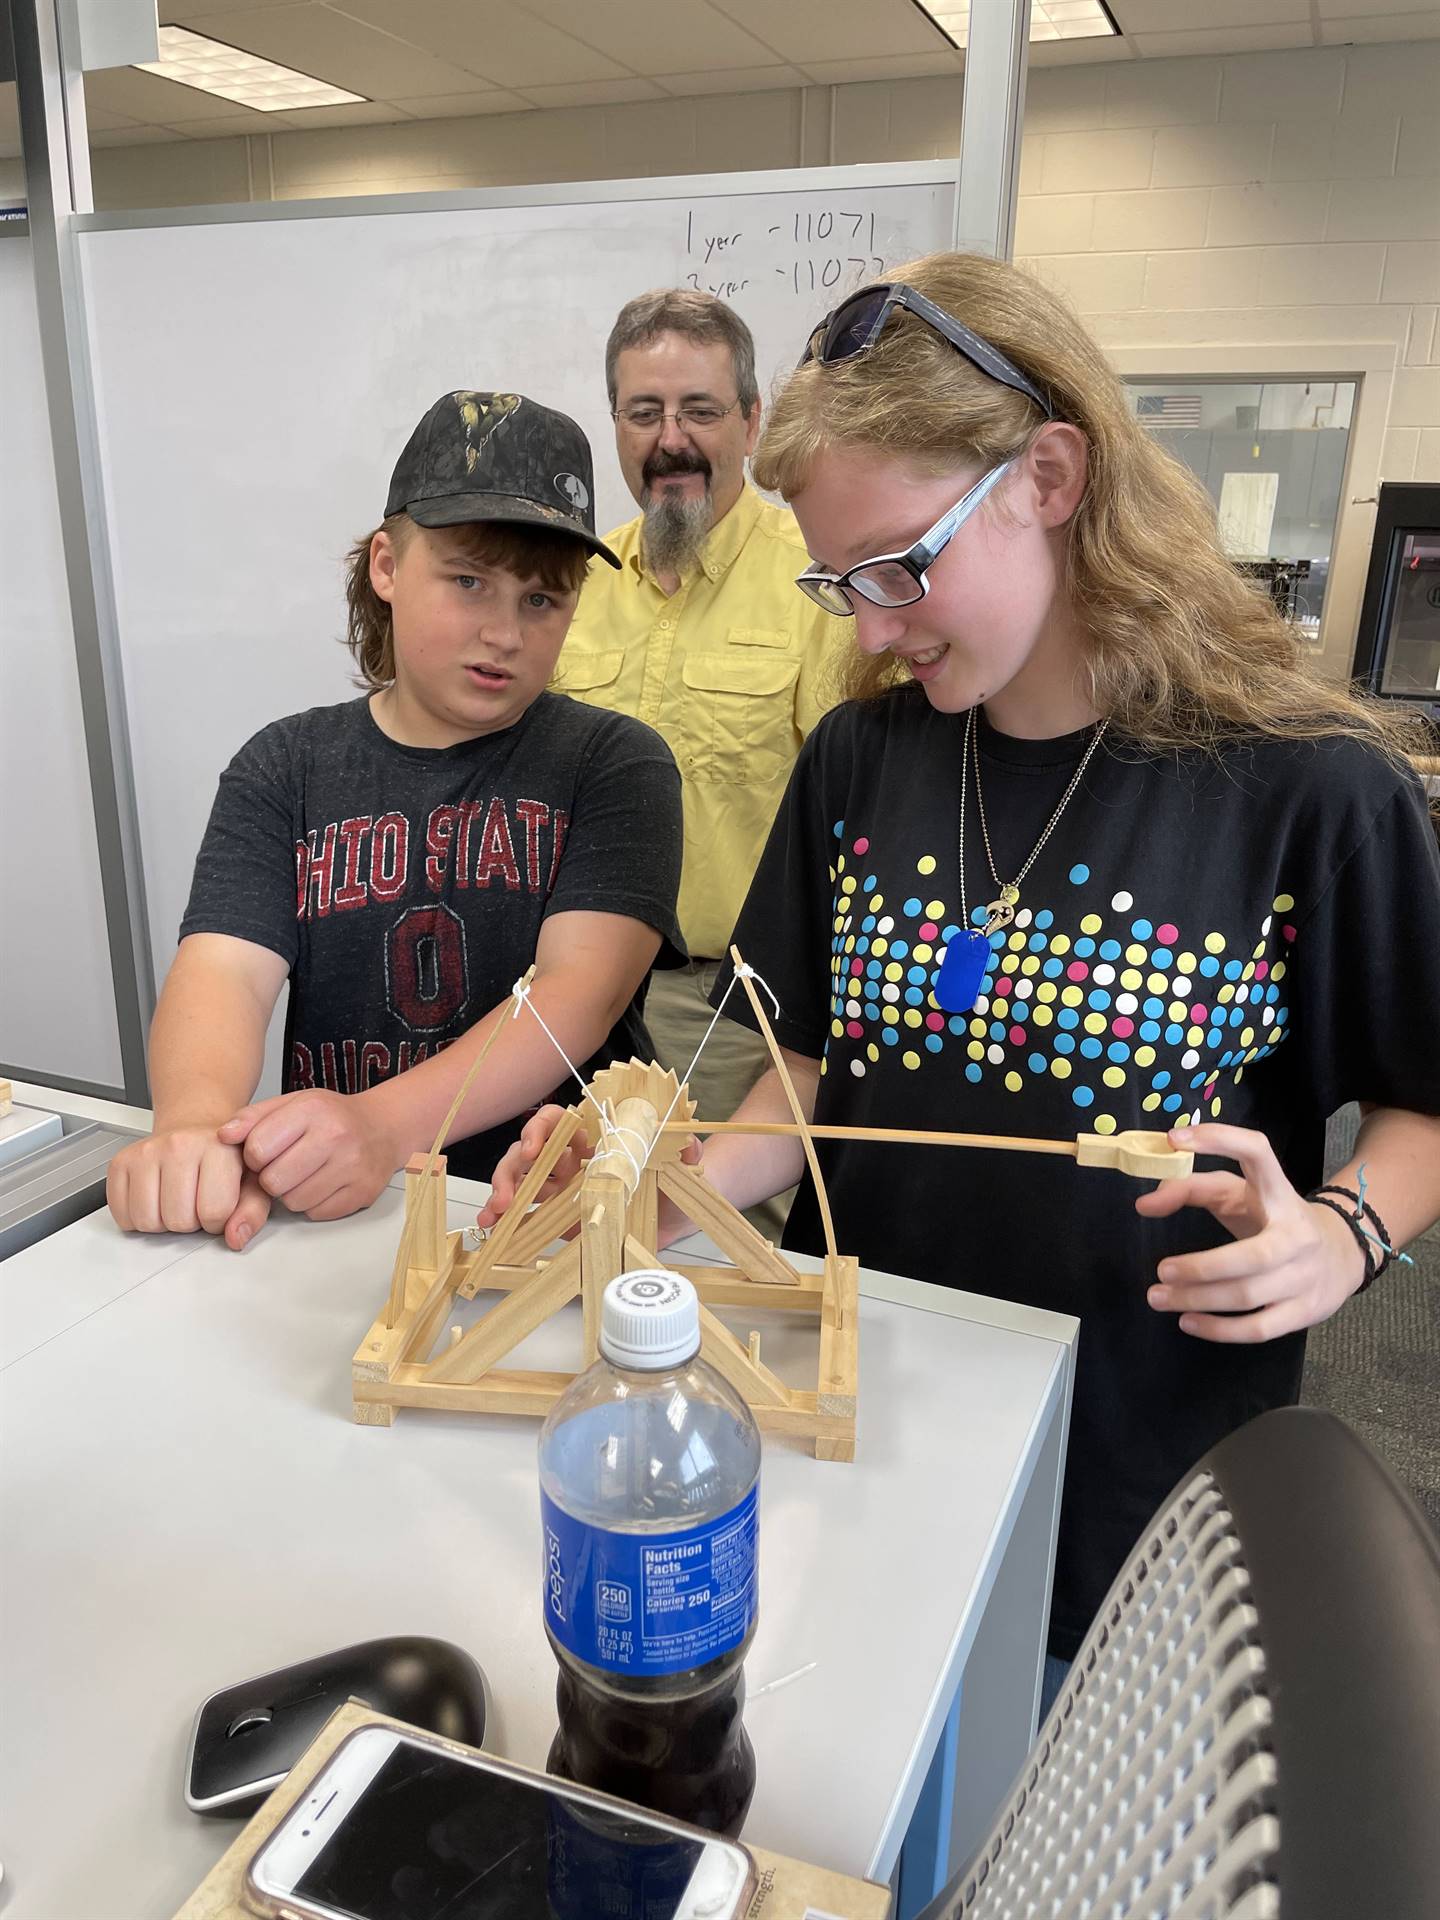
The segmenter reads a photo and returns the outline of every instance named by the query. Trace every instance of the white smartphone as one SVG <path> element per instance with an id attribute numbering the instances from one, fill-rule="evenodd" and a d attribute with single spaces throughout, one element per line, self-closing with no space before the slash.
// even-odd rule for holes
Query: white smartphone
<path id="1" fill-rule="evenodd" d="M 251 1863 L 245 1885 L 250 1902 L 280 1920 L 596 1920 L 739 1920 L 753 1888 L 752 1864 L 741 1846 L 578 1787 L 388 1728 L 363 1727 L 350 1734 Z"/>

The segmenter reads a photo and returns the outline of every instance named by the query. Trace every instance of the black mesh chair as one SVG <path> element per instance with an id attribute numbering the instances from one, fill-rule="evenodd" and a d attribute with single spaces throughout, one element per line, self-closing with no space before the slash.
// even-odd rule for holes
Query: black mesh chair
<path id="1" fill-rule="evenodd" d="M 1348 1920 L 1436 1920 L 1440 1913 L 1440 1543 L 1407 1492 L 1343 1422 L 1320 1410 L 1289 1408 L 1262 1415 L 1209 1452 L 1155 1520 L 1101 1609 L 990 1836 L 920 1920 Z"/>

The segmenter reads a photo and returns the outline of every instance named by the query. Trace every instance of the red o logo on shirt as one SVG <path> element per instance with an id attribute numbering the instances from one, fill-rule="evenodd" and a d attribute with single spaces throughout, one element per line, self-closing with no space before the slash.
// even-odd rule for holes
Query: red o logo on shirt
<path id="1" fill-rule="evenodd" d="M 413 1031 L 429 1033 L 447 1026 L 465 1012 L 469 995 L 465 929 L 459 916 L 448 906 L 438 903 L 408 909 L 394 922 L 386 942 L 386 993 L 390 1012 Z"/>

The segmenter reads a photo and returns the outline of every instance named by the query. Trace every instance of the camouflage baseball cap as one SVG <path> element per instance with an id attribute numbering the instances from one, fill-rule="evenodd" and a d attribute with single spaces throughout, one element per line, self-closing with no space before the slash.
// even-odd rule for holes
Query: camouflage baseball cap
<path id="1" fill-rule="evenodd" d="M 576 421 L 518 394 L 461 390 L 445 394 L 433 404 L 412 433 L 394 469 L 385 510 L 386 517 L 405 510 L 419 525 L 433 528 L 480 522 L 536 525 L 571 534 L 618 569 L 621 561 L 596 535 L 593 505 L 593 466 L 588 440 Z"/>

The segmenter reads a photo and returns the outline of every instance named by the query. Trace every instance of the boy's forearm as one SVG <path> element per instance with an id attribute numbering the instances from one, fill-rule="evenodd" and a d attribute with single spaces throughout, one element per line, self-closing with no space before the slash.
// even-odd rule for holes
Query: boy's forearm
<path id="1" fill-rule="evenodd" d="M 541 1102 L 568 1079 L 565 1063 L 534 1015 L 523 1008 L 514 1019 L 515 1001 L 508 997 L 440 1054 L 356 1097 L 369 1103 L 396 1145 L 399 1165 L 417 1152 L 428 1152 L 460 1086 L 496 1022 L 504 1022 L 507 1030 L 499 1036 L 448 1132 L 454 1142 L 497 1126 Z M 603 1043 L 619 1014 L 595 999 L 593 982 L 581 974 L 557 970 L 537 978 L 531 988 L 532 1002 L 576 1066 L 582 1065 Z"/>
<path id="2" fill-rule="evenodd" d="M 178 967 L 164 989 L 151 1030 L 149 1058 L 155 1133 L 184 1126 L 220 1126 L 250 1099 L 261 1074 L 268 1014 L 246 989 L 226 980 L 180 973 Z"/>

